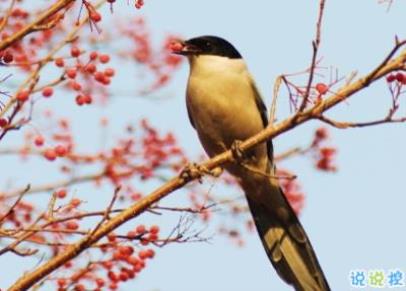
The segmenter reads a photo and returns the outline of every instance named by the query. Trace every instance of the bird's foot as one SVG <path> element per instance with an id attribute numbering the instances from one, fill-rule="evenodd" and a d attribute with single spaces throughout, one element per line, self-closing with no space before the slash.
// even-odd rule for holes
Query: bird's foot
<path id="1" fill-rule="evenodd" d="M 195 163 L 191 163 L 187 165 L 186 165 L 182 171 L 181 170 L 180 176 L 182 179 L 189 180 L 196 178 L 199 182 L 200 184 L 202 181 L 202 177 L 205 175 L 209 175 L 215 177 L 219 177 L 221 174 L 223 170 L 221 167 L 217 167 L 211 170 L 210 170 L 206 167 Z"/>
<path id="2" fill-rule="evenodd" d="M 247 157 L 246 153 L 242 151 L 241 147 L 242 141 L 238 140 L 235 140 L 232 144 L 230 149 L 233 157 L 234 161 L 240 164 L 242 164 L 247 158 Z"/>

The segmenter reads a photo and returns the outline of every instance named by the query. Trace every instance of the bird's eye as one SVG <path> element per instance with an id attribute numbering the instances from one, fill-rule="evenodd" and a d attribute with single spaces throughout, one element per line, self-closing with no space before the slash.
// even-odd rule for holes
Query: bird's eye
<path id="1" fill-rule="evenodd" d="M 211 43 L 209 42 L 207 42 L 206 45 L 206 47 L 210 48 L 211 47 Z"/>

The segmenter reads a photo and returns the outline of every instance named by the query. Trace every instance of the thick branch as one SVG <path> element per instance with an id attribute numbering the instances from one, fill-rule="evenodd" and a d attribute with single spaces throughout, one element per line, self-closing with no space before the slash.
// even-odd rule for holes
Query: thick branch
<path id="1" fill-rule="evenodd" d="M 31 23 L 27 25 L 17 32 L 12 34 L 12 35 L 0 42 L 0 51 L 5 49 L 17 41 L 21 40 L 25 36 L 33 31 L 37 31 L 36 27 L 37 27 L 41 24 L 47 19 L 71 4 L 76 0 L 60 0 L 49 8 L 49 9 L 45 11 L 41 14 Z"/>

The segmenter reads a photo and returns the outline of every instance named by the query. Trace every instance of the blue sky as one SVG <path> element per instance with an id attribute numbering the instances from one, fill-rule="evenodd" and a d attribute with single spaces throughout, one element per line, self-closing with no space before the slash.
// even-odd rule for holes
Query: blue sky
<path id="1" fill-rule="evenodd" d="M 335 174 L 316 173 L 307 160 L 296 160 L 285 165 L 297 173 L 307 195 L 306 205 L 301 220 L 311 240 L 332 290 L 351 290 L 348 275 L 352 269 L 402 269 L 406 274 L 406 240 L 403 229 L 406 213 L 405 166 L 406 132 L 404 123 L 360 129 L 331 130 L 332 142 L 339 150 L 338 163 L 339 171 Z M 115 9 L 144 15 L 157 39 L 169 32 L 182 35 L 187 38 L 205 34 L 219 35 L 231 41 L 242 54 L 255 78 L 267 104 L 269 105 L 274 80 L 279 74 L 299 71 L 310 65 L 311 45 L 317 13 L 317 1 L 233 1 L 229 0 L 183 1 L 146 1 L 145 7 L 140 12 L 119 3 Z M 211 243 L 172 245 L 161 250 L 135 282 L 123 286 L 122 290 L 161 291 L 203 291 L 290 290 L 277 276 L 270 264 L 256 235 L 249 235 L 245 248 L 237 248 L 224 238 L 215 237 Z M 406 37 L 403 14 L 406 4 L 401 1 L 396 2 L 389 13 L 374 0 L 327 0 L 325 19 L 320 54 L 323 58 L 323 65 L 337 67 L 342 77 L 356 71 L 360 74 L 370 71 L 386 56 L 393 44 L 395 35 Z M 184 93 L 188 69 L 185 63 L 168 88 L 159 93 L 171 97 L 159 101 L 131 98 L 117 98 L 104 113 L 113 117 L 121 124 L 120 118 L 130 116 L 135 119 L 147 116 L 155 126 L 174 132 L 190 153 L 196 155 L 203 151 L 188 120 L 184 100 Z M 333 110 L 329 115 L 340 120 L 358 121 L 375 119 L 383 116 L 390 105 L 390 98 L 385 82 L 381 81 Z M 311 122 L 274 140 L 276 151 L 282 151 L 296 145 L 305 145 L 318 122 Z M 286 95 L 282 95 L 278 115 L 280 119 L 289 114 Z M 85 125 L 81 133 L 86 136 L 92 128 Z M 176 202 L 180 194 L 175 193 L 169 199 Z M 12 282 L 0 275 L 0 283 Z M 87 117 L 83 114 L 77 116 L 78 123 Z M 7 268 L 1 263 L 0 274 L 4 274 Z M 400 113 L 406 114 L 406 106 L 402 107 Z M 125 76 L 126 70 L 117 72 Z M 123 82 L 120 87 L 129 85 Z M 328 78 L 319 80 L 328 82 Z"/>

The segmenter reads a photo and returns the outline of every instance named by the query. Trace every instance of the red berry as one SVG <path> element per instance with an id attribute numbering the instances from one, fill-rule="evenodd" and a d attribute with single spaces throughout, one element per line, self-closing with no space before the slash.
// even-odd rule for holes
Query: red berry
<path id="1" fill-rule="evenodd" d="M 3 56 L 3 59 L 4 63 L 10 63 L 12 62 L 14 58 L 12 54 L 10 52 L 6 51 Z"/>
<path id="2" fill-rule="evenodd" d="M 75 81 L 71 81 L 69 84 L 72 89 L 76 91 L 80 91 L 82 88 L 82 87 L 79 83 Z"/>
<path id="3" fill-rule="evenodd" d="M 64 65 L 64 60 L 61 58 L 56 58 L 55 61 L 55 65 L 58 67 L 63 67 Z"/>
<path id="4" fill-rule="evenodd" d="M 53 88 L 51 87 L 45 87 L 42 91 L 42 95 L 45 97 L 49 97 L 53 95 Z"/>
<path id="5" fill-rule="evenodd" d="M 71 48 L 71 56 L 74 57 L 78 57 L 80 55 L 80 51 L 78 47 L 75 46 Z"/>
<path id="6" fill-rule="evenodd" d="M 146 232 L 146 229 L 144 225 L 139 225 L 136 227 L 136 231 L 138 234 L 142 234 Z"/>
<path id="7" fill-rule="evenodd" d="M 0 118 L 0 127 L 4 127 L 7 126 L 8 122 L 5 118 Z"/>
<path id="8" fill-rule="evenodd" d="M 328 91 L 328 86 L 326 84 L 322 83 L 317 83 L 315 87 L 319 94 L 322 95 L 326 94 Z"/>
<path id="9" fill-rule="evenodd" d="M 23 90 L 21 91 L 17 94 L 16 99 L 21 102 L 24 102 L 28 100 L 29 96 L 29 92 L 27 90 Z"/>
<path id="10" fill-rule="evenodd" d="M 105 285 L 105 281 L 101 278 L 96 278 L 95 283 L 96 281 L 96 285 L 100 288 L 104 286 Z"/>
<path id="11" fill-rule="evenodd" d="M 67 190 L 65 189 L 61 189 L 56 192 L 56 196 L 61 199 L 65 198 L 67 195 Z"/>
<path id="12" fill-rule="evenodd" d="M 99 58 L 101 63 L 108 63 L 110 60 L 110 56 L 106 54 L 103 54 L 102 56 L 101 54 Z"/>
<path id="13" fill-rule="evenodd" d="M 160 226 L 154 225 L 152 226 L 151 226 L 150 230 L 149 230 L 151 234 L 155 234 L 159 233 L 160 228 L 158 227 Z"/>
<path id="14" fill-rule="evenodd" d="M 402 74 L 404 73 L 398 72 L 395 77 L 396 77 L 396 80 L 401 83 L 406 79 L 406 77 Z"/>
<path id="15" fill-rule="evenodd" d="M 107 235 L 108 241 L 113 242 L 116 240 L 116 236 L 112 233 L 110 233 Z"/>
<path id="16" fill-rule="evenodd" d="M 120 246 L 118 250 L 120 253 L 121 254 L 125 256 L 131 256 L 133 254 L 134 250 L 134 248 L 130 246 Z"/>
<path id="17" fill-rule="evenodd" d="M 386 77 L 387 82 L 391 83 L 392 82 L 396 79 L 395 75 L 391 74 Z"/>
<path id="18" fill-rule="evenodd" d="M 109 85 L 111 82 L 110 78 L 109 78 L 105 76 L 103 80 L 102 79 L 102 84 L 105 85 Z"/>
<path id="19" fill-rule="evenodd" d="M 179 41 L 175 41 L 171 43 L 170 42 L 169 49 L 173 52 L 179 52 L 183 49 L 184 45 Z"/>
<path id="20" fill-rule="evenodd" d="M 96 51 L 92 51 L 89 56 L 90 60 L 96 60 L 98 56 L 98 53 Z"/>
<path id="21" fill-rule="evenodd" d="M 147 239 L 152 242 L 158 240 L 158 235 L 155 233 L 151 233 L 149 234 Z"/>
<path id="22" fill-rule="evenodd" d="M 136 0 L 135 5 L 136 9 L 140 9 L 144 4 L 144 1 L 142 0 Z"/>
<path id="23" fill-rule="evenodd" d="M 108 275 L 108 277 L 111 281 L 116 282 L 118 280 L 117 277 L 115 273 L 111 271 L 109 271 L 107 275 Z"/>
<path id="24" fill-rule="evenodd" d="M 141 260 L 146 260 L 144 259 L 148 258 L 148 254 L 146 250 L 141 250 L 138 254 L 138 255 Z"/>
<path id="25" fill-rule="evenodd" d="M 71 230 L 75 230 L 79 228 L 79 226 L 77 222 L 75 221 L 67 221 L 65 225 L 67 229 Z"/>
<path id="26" fill-rule="evenodd" d="M 104 71 L 104 75 L 108 77 L 111 77 L 115 75 L 115 72 L 113 68 L 106 68 Z"/>
<path id="27" fill-rule="evenodd" d="M 81 106 L 84 104 L 85 104 L 85 99 L 83 95 L 77 95 L 75 100 L 78 105 Z"/>
<path id="28" fill-rule="evenodd" d="M 316 137 L 316 138 L 321 139 L 326 139 L 328 136 L 328 132 L 326 128 L 322 127 L 320 128 L 318 128 L 315 133 Z"/>
<path id="29" fill-rule="evenodd" d="M 99 22 L 101 19 L 101 15 L 96 11 L 92 11 L 89 16 L 94 22 Z"/>
<path id="30" fill-rule="evenodd" d="M 73 207 L 77 207 L 81 204 L 81 200 L 77 198 L 73 198 L 70 202 L 70 205 Z"/>
<path id="31" fill-rule="evenodd" d="M 121 281 L 127 281 L 128 279 L 128 274 L 125 272 L 120 272 L 119 277 Z"/>
<path id="32" fill-rule="evenodd" d="M 85 68 L 86 72 L 90 73 L 91 74 L 95 73 L 97 69 L 96 65 L 92 63 L 88 64 Z"/>
<path id="33" fill-rule="evenodd" d="M 55 160 L 57 156 L 55 150 L 53 149 L 46 149 L 43 154 L 45 158 L 49 160 L 50 161 L 51 161 Z"/>
<path id="34" fill-rule="evenodd" d="M 152 259 L 155 255 L 155 251 L 152 249 L 147 249 L 146 252 L 147 257 Z"/>
<path id="35" fill-rule="evenodd" d="M 64 278 L 59 278 L 57 281 L 58 286 L 60 287 L 64 287 L 66 284 L 66 279 Z"/>
<path id="36" fill-rule="evenodd" d="M 75 68 L 71 68 L 67 70 L 66 73 L 69 78 L 74 79 L 76 77 L 77 73 L 77 72 Z"/>
<path id="37" fill-rule="evenodd" d="M 35 145 L 38 146 L 42 146 L 44 143 L 44 138 L 40 135 L 38 136 L 36 136 L 34 140 Z"/>
<path id="38" fill-rule="evenodd" d="M 61 157 L 66 155 L 67 151 L 66 147 L 62 145 L 57 145 L 55 148 L 55 152 L 57 155 L 57 156 Z"/>
<path id="39" fill-rule="evenodd" d="M 88 104 L 91 104 L 92 102 L 92 97 L 88 95 L 86 95 L 83 97 L 84 103 Z"/>

